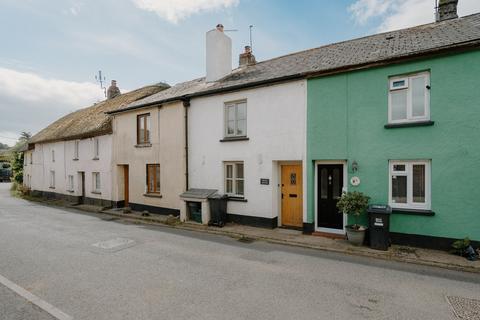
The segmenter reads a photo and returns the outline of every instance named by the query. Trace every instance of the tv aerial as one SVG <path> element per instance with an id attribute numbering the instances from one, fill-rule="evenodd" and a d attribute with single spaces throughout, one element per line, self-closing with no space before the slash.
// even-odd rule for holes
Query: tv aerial
<path id="1" fill-rule="evenodd" d="M 101 70 L 99 70 L 98 73 L 98 75 L 95 75 L 95 79 L 98 84 L 99 82 L 100 87 L 104 92 L 104 96 L 107 97 L 106 79 L 107 78 L 103 75 Z"/>

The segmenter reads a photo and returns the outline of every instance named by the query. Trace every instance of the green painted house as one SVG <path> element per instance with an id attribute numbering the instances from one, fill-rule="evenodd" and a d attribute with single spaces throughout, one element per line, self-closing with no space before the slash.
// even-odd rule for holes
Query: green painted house
<path id="1" fill-rule="evenodd" d="M 335 53 L 342 63 L 335 68 L 323 70 L 308 78 L 307 121 L 307 215 L 304 230 L 344 234 L 348 219 L 335 208 L 336 201 L 343 191 L 360 191 L 371 197 L 371 203 L 390 205 L 393 210 L 390 227 L 393 243 L 439 248 L 449 247 L 453 239 L 468 237 L 480 241 L 480 190 L 476 184 L 480 179 L 480 14 L 459 18 L 441 15 L 435 23 L 330 45 L 328 50 Z M 332 58 L 330 53 L 320 58 Z"/>

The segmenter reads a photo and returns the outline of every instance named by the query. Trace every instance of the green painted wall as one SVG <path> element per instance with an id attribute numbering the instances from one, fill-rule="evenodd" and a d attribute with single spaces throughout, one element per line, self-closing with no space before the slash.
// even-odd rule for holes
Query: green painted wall
<path id="1" fill-rule="evenodd" d="M 314 160 L 348 160 L 348 181 L 352 175 L 350 164 L 355 159 L 359 165 L 359 170 L 355 175 L 360 177 L 361 183 L 358 187 L 348 186 L 349 191 L 358 190 L 372 197 L 371 203 L 388 203 L 388 160 L 431 159 L 431 193 L 433 217 L 394 214 L 391 218 L 391 230 L 396 232 L 454 238 L 468 237 L 480 241 L 480 189 L 477 184 L 480 180 L 480 51 L 465 53 L 370 69 L 308 80 L 307 141 L 307 198 L 308 222 L 314 222 Z M 388 77 L 407 73 L 429 70 L 431 86 L 430 97 L 431 120 L 436 122 L 433 126 L 423 127 L 386 129 L 388 106 Z"/>

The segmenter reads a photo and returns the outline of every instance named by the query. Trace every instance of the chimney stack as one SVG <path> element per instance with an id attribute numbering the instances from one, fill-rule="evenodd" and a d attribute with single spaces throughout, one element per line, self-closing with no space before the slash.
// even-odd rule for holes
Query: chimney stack
<path id="1" fill-rule="evenodd" d="M 249 46 L 245 46 L 245 51 L 239 55 L 239 67 L 242 67 L 250 65 L 254 65 L 256 62 L 255 56 L 252 54 L 251 47 Z"/>
<path id="2" fill-rule="evenodd" d="M 119 89 L 116 84 L 116 80 L 112 80 L 111 82 L 111 86 L 108 88 L 107 93 L 107 99 L 111 99 L 121 94 L 121 93 Z"/>
<path id="3" fill-rule="evenodd" d="M 453 19 L 458 18 L 457 11 L 458 0 L 440 0 L 437 9 L 436 23 L 437 22 Z"/>
<path id="4" fill-rule="evenodd" d="M 218 24 L 215 29 L 211 30 L 206 33 L 206 81 L 211 82 L 219 80 L 229 74 L 232 70 L 232 41 L 224 32 L 224 28 L 222 24 Z"/>

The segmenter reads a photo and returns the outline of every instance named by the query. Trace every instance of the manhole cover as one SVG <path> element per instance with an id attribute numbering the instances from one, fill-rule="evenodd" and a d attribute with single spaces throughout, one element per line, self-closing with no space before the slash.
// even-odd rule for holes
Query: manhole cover
<path id="1" fill-rule="evenodd" d="M 95 243 L 91 246 L 97 247 L 97 248 L 109 251 L 116 251 L 130 247 L 134 245 L 135 245 L 135 241 L 131 239 L 123 238 L 116 238 L 112 239 Z"/>
<path id="2" fill-rule="evenodd" d="M 452 307 L 454 312 L 457 318 L 461 319 L 470 320 L 480 320 L 480 300 L 466 298 L 454 296 L 447 296 L 447 300 Z"/>

